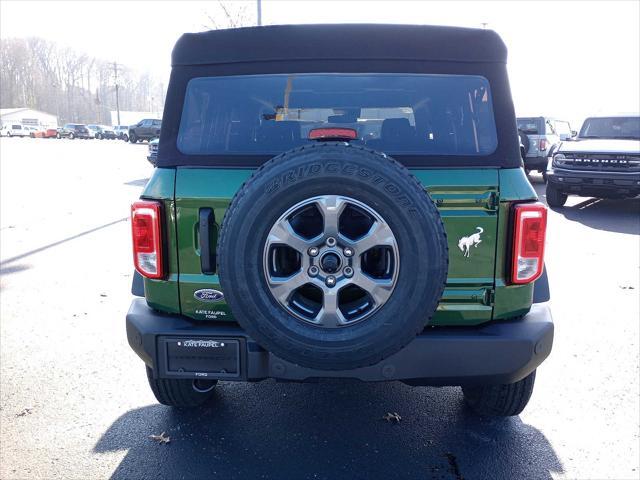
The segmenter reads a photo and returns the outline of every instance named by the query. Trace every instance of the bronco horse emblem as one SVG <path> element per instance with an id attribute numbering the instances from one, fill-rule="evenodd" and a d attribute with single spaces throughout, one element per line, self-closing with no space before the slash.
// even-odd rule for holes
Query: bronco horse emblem
<path id="1" fill-rule="evenodd" d="M 470 256 L 470 247 L 473 246 L 477 248 L 478 244 L 482 242 L 480 236 L 484 231 L 482 227 L 476 227 L 478 232 L 468 236 L 460 238 L 458 245 L 459 249 L 463 252 L 463 256 L 468 257 Z"/>

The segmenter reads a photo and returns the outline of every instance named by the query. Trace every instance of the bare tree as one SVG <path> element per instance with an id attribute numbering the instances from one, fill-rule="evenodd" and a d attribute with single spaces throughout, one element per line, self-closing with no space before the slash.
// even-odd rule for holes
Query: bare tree
<path id="1" fill-rule="evenodd" d="M 203 28 L 209 30 L 214 30 L 230 28 L 236 28 L 246 26 L 255 25 L 256 21 L 249 12 L 248 7 L 253 4 L 250 2 L 231 2 L 218 0 L 217 4 L 213 11 L 204 12 L 209 22 L 203 24 Z"/>
<path id="2" fill-rule="evenodd" d="M 115 86 L 110 63 L 91 57 L 40 38 L 11 38 L 0 40 L 0 107 L 27 107 L 55 113 L 61 122 L 99 122 L 104 123 L 109 121 L 109 110 L 115 110 Z M 120 78 L 120 100 L 123 109 L 161 111 L 164 94 L 163 86 L 147 73 L 140 74 L 123 66 Z"/>

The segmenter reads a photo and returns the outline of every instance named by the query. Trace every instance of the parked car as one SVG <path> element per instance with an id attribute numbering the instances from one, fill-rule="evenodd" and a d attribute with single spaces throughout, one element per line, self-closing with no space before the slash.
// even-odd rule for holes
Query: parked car
<path id="1" fill-rule="evenodd" d="M 113 129 L 109 127 L 102 125 L 93 124 L 89 124 L 87 127 L 91 133 L 93 137 L 100 140 L 105 139 L 115 139 L 116 135 Z"/>
<path id="2" fill-rule="evenodd" d="M 156 166 L 158 150 L 159 140 L 158 138 L 151 140 L 148 145 L 148 153 L 147 160 L 154 166 Z"/>
<path id="3" fill-rule="evenodd" d="M 145 363 L 149 386 L 160 403 L 176 407 L 196 407 L 211 401 L 218 380 L 247 382 L 273 378 L 284 381 L 308 381 L 330 377 L 368 381 L 402 381 L 411 385 L 459 385 L 470 408 L 482 415 L 519 415 L 531 397 L 537 369 L 552 349 L 553 331 L 543 259 L 547 213 L 521 167 L 518 138 L 506 67 L 507 48 L 495 32 L 482 29 L 393 25 L 289 25 L 221 30 L 184 35 L 175 46 L 157 166 L 140 199 L 132 205 L 134 275 L 132 293 L 136 296 L 125 319 L 129 345 Z M 322 40 L 322 49 L 307 49 Z"/>
<path id="4" fill-rule="evenodd" d="M 43 134 L 43 138 L 55 138 L 57 137 L 58 129 L 56 128 L 48 128 L 44 130 Z"/>
<path id="5" fill-rule="evenodd" d="M 25 129 L 29 132 L 29 136 L 32 138 L 42 138 L 44 134 L 43 130 L 37 127 L 33 126 L 24 126 Z"/>
<path id="6" fill-rule="evenodd" d="M 535 171 L 545 174 L 549 158 L 557 148 L 560 142 L 575 136 L 575 132 L 572 132 L 569 122 L 548 117 L 541 116 L 539 117 L 517 117 L 518 131 L 526 154 L 524 158 L 525 168 L 526 172 Z"/>
<path id="7" fill-rule="evenodd" d="M 157 119 L 144 119 L 137 124 L 129 127 L 129 141 L 132 143 L 145 140 L 151 140 L 160 136 L 161 124 L 161 120 Z"/>
<path id="8" fill-rule="evenodd" d="M 126 141 L 124 142 L 128 142 L 129 138 L 128 131 L 129 133 L 129 127 L 125 125 L 117 125 L 113 127 L 113 129 L 117 138 Z"/>
<path id="9" fill-rule="evenodd" d="M 19 123 L 10 123 L 3 126 L 1 132 L 0 130 L 2 136 L 13 137 L 26 137 L 30 136 L 31 130 Z"/>
<path id="10" fill-rule="evenodd" d="M 563 142 L 554 155 L 547 172 L 548 183 L 546 189 L 547 203 L 553 207 L 562 207 L 570 194 L 603 198 L 632 198 L 640 195 L 640 114 L 589 117 L 585 120 L 576 141 Z"/>
<path id="11" fill-rule="evenodd" d="M 87 139 L 92 138 L 89 130 L 85 124 L 79 124 L 69 123 L 58 129 L 57 138 L 64 138 L 75 139 L 73 138 Z"/>
<path id="12" fill-rule="evenodd" d="M 87 124 L 87 128 L 89 132 L 89 137 L 92 138 L 96 138 L 96 136 L 98 132 L 98 125 L 92 124 Z"/>

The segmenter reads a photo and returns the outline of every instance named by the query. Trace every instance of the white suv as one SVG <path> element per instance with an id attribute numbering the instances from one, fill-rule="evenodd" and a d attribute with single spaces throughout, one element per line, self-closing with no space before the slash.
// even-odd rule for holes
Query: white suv
<path id="1" fill-rule="evenodd" d="M 9 137 L 16 136 L 24 137 L 25 136 L 30 136 L 31 131 L 26 127 L 20 124 L 16 123 L 11 123 L 3 126 L 0 131 L 0 135 Z"/>

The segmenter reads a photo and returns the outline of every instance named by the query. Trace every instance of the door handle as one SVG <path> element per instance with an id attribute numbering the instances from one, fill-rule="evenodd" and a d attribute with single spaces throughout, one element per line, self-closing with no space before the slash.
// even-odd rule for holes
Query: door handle
<path id="1" fill-rule="evenodd" d="M 201 271 L 205 274 L 214 274 L 216 267 L 216 255 L 211 246 L 214 234 L 216 233 L 215 216 L 214 212 L 212 208 L 201 208 L 199 211 L 199 233 L 200 253 Z"/>

